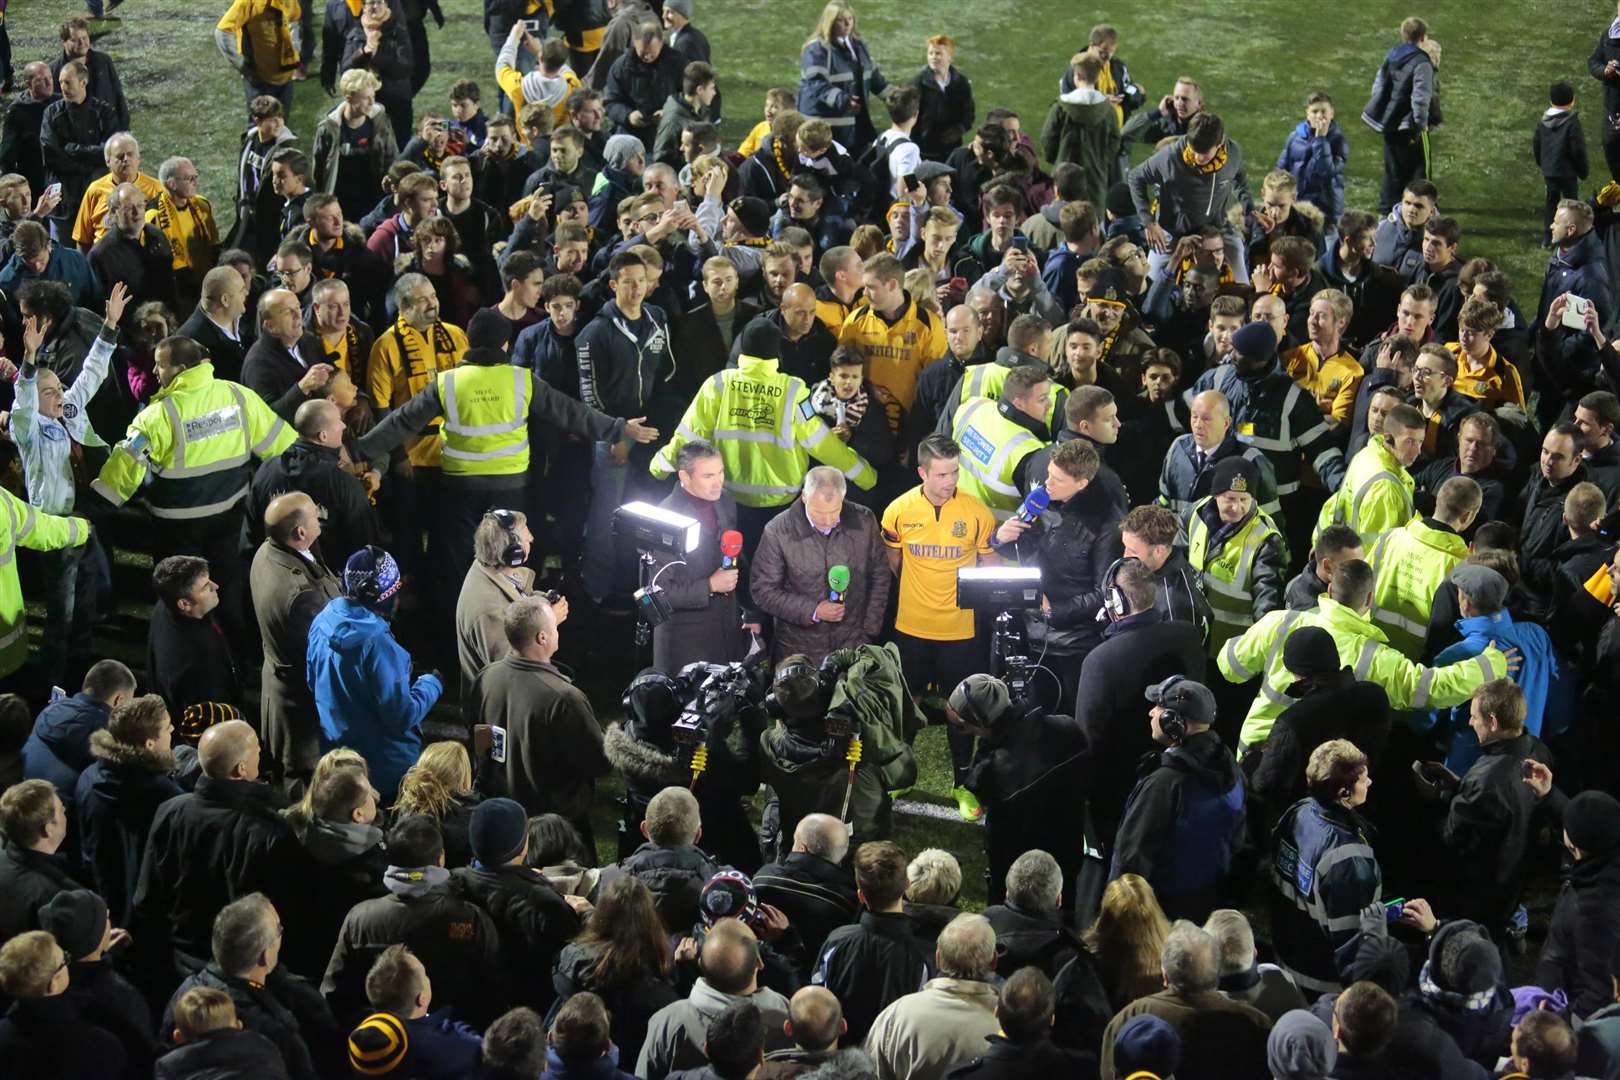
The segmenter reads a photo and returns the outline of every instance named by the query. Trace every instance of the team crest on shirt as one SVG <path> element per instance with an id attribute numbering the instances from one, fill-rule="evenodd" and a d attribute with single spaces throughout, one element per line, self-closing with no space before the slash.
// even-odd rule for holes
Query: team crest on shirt
<path id="1" fill-rule="evenodd" d="M 70 420 L 76 418 L 79 414 L 79 407 L 73 403 L 69 402 L 62 405 L 62 415 L 64 419 Z"/>
<path id="2" fill-rule="evenodd" d="M 967 530 L 967 524 L 964 520 L 958 519 L 953 522 L 951 529 L 951 536 L 954 538 L 962 538 L 966 536 Z"/>

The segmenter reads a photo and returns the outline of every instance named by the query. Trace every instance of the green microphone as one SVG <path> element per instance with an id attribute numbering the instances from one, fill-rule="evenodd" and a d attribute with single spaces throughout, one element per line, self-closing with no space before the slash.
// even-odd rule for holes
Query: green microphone
<path id="1" fill-rule="evenodd" d="M 827 577 L 829 590 L 828 602 L 842 603 L 850 582 L 850 570 L 846 565 L 838 564 L 829 568 Z"/>

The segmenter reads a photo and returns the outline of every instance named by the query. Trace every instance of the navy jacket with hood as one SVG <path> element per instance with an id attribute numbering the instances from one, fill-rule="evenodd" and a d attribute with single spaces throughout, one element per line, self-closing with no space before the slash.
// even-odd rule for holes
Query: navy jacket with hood
<path id="1" fill-rule="evenodd" d="M 50 704 L 39 714 L 31 734 L 22 747 L 24 779 L 45 779 L 52 783 L 68 811 L 71 823 L 75 790 L 79 777 L 95 760 L 90 751 L 91 733 L 106 727 L 110 714 L 110 707 L 81 692 Z"/>
<path id="2" fill-rule="evenodd" d="M 1369 100 L 1362 113 L 1362 120 L 1379 133 L 1400 130 L 1426 131 L 1430 124 L 1430 114 L 1435 92 L 1435 66 L 1426 52 L 1414 43 L 1402 42 L 1390 50 L 1376 75 Z"/>

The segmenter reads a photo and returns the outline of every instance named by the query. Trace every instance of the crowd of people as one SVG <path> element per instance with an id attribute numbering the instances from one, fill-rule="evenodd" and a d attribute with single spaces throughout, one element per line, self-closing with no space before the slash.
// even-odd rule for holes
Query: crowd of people
<path id="1" fill-rule="evenodd" d="M 1574 84 L 1554 81 L 1531 143 L 1547 191 L 1538 296 L 1470 249 L 1433 162 L 1443 53 L 1424 18 L 1408 17 L 1371 77 L 1361 130 L 1307 85 L 1257 176 L 1220 115 L 1242 106 L 1193 73 L 1152 91 L 1133 80 L 1118 30 L 1099 24 L 1054 76 L 1045 116 L 981 107 L 950 35 L 919 35 L 920 70 L 884 74 L 847 0 L 829 0 L 799 55 L 799 83 L 739 102 L 689 0 L 484 0 L 490 62 L 426 100 L 437 0 L 331 0 L 318 19 L 308 0 L 232 0 L 214 32 L 245 102 L 228 229 L 179 145 L 148 174 L 116 60 L 92 39 L 119 21 L 98 1 L 60 27 L 61 54 L 19 66 L 0 142 L 0 420 L 8 469 L 0 498 L 0 1073 L 30 1077 L 782 1080 L 1549 1078 L 1620 1076 L 1620 568 L 1620 176 L 1582 197 L 1589 166 Z M 923 727 L 945 728 L 960 852 L 894 842 Z M 144 669 L 99 654 L 94 635 L 115 601 L 113 550 L 150 556 L 152 604 Z M 1604 94 L 1604 160 L 1620 170 L 1620 17 L 1588 60 Z M 1377 206 L 1347 205 L 1347 159 L 1383 144 Z M 964 912 L 962 851 L 984 845 L 988 908 Z M 334 102 L 305 142 L 286 119 L 316 80 Z M 558 650 L 614 689 L 592 701 Z M 45 613 L 37 645 L 27 631 L 24 582 Z"/>

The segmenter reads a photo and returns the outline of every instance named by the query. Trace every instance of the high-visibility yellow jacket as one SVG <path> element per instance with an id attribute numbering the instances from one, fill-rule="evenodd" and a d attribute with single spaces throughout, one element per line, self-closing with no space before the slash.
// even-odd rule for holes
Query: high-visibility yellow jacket
<path id="1" fill-rule="evenodd" d="M 506 475 L 528 471 L 530 455 L 527 430 L 533 372 L 510 364 L 495 366 L 464 365 L 436 376 L 443 410 L 441 458 L 445 475 Z"/>
<path id="2" fill-rule="evenodd" d="M 433 381 L 439 373 L 455 367 L 467 349 L 467 339 L 462 329 L 447 323 L 437 323 L 425 334 L 411 327 L 400 316 L 373 344 L 367 370 L 372 401 L 380 410 L 399 407 Z M 407 456 L 413 466 L 439 467 L 441 463 L 439 424 L 436 420 L 419 436 L 406 442 Z"/>
<path id="3" fill-rule="evenodd" d="M 282 86 L 294 79 L 300 60 L 302 6 L 299 0 L 234 0 L 216 26 L 216 44 L 232 64 L 259 83 L 272 86 Z"/>
<path id="4" fill-rule="evenodd" d="M 656 454 L 648 471 L 660 480 L 674 473 L 676 454 L 682 445 L 697 438 L 711 441 L 719 450 L 726 469 L 725 488 L 741 506 L 766 507 L 788 505 L 799 493 L 810 458 L 843 471 L 850 481 L 866 491 L 876 486 L 876 469 L 836 436 L 811 404 L 809 391 L 801 379 L 780 373 L 777 360 L 740 355 L 737 368 L 719 372 L 706 381 L 685 412 L 672 439 Z"/>
<path id="5" fill-rule="evenodd" d="M 1320 597 L 1316 611 L 1277 610 L 1266 615 L 1241 635 L 1228 641 L 1217 658 L 1218 669 L 1229 682 L 1243 682 L 1260 675 L 1261 687 L 1239 733 L 1242 748 L 1264 744 L 1277 717 L 1295 700 L 1284 693 L 1296 679 L 1283 662 L 1284 644 L 1289 634 L 1303 626 L 1317 626 L 1327 631 L 1335 640 L 1341 664 L 1352 669 L 1356 678 L 1377 683 L 1385 690 L 1392 708 L 1402 710 L 1448 708 L 1468 700 L 1481 684 L 1507 675 L 1507 657 L 1493 646 L 1481 654 L 1442 668 L 1414 663 L 1388 644 L 1382 631 L 1367 618 L 1327 596 Z"/>
<path id="6" fill-rule="evenodd" d="M 277 457 L 296 440 L 296 433 L 256 393 L 238 384 L 214 378 L 212 365 L 205 362 L 180 372 L 133 420 L 123 441 L 116 445 L 91 488 L 115 506 L 123 505 L 140 490 L 143 503 L 154 517 L 170 521 L 186 521 L 212 517 L 230 510 L 246 496 L 251 478 L 250 460 Z"/>
<path id="7" fill-rule="evenodd" d="M 879 392 L 893 429 L 898 430 L 901 417 L 912 406 L 918 377 L 923 369 L 942 358 L 947 347 L 943 321 L 909 299 L 907 305 L 893 322 L 886 319 L 867 302 L 863 302 L 849 313 L 838 333 L 839 344 L 854 350 L 867 362 L 867 378 Z"/>
<path id="8" fill-rule="evenodd" d="M 1415 514 L 1413 500 L 1414 482 L 1409 474 L 1379 436 L 1374 436 L 1352 460 L 1339 487 L 1323 506 L 1312 541 L 1326 528 L 1337 523 L 1347 525 L 1358 533 L 1365 548 L 1370 547 L 1382 533 L 1405 525 Z"/>
<path id="9" fill-rule="evenodd" d="M 90 524 L 83 518 L 58 516 L 38 511 L 4 489 L 0 489 L 0 503 L 5 510 L 0 516 L 0 676 L 9 675 L 23 665 L 28 655 L 25 606 L 16 566 L 16 548 L 20 546 L 39 551 L 47 551 L 76 546 L 86 542 L 90 535 Z"/>
<path id="10" fill-rule="evenodd" d="M 957 404 L 965 404 L 971 397 L 982 397 L 1000 401 L 1005 380 L 1013 368 L 998 362 L 968 365 L 961 378 L 961 390 Z M 1054 392 L 1051 396 L 1046 414 L 1043 419 L 1049 432 L 1055 430 L 1058 412 L 1065 396 L 1059 393 L 1054 383 Z"/>
<path id="11" fill-rule="evenodd" d="M 1200 574 L 1200 582 L 1211 608 L 1213 618 L 1208 642 L 1210 656 L 1216 656 L 1226 641 L 1238 635 L 1266 613 L 1282 606 L 1285 562 L 1283 536 L 1268 513 L 1256 508 L 1248 520 L 1213 552 L 1209 548 L 1213 533 L 1201 510 L 1214 499 L 1210 495 L 1196 503 L 1187 521 L 1189 544 L 1187 555 L 1188 564 Z"/>
<path id="12" fill-rule="evenodd" d="M 1434 596 L 1449 574 L 1468 554 L 1466 541 L 1454 531 L 1434 528 L 1416 517 L 1401 528 L 1385 532 L 1368 552 L 1368 560 L 1376 573 L 1371 621 L 1385 632 L 1390 644 L 1411 660 L 1422 657 Z"/>
<path id="13" fill-rule="evenodd" d="M 1017 484 L 1018 470 L 1027 455 L 1047 445 L 1041 437 L 1007 416 L 997 402 L 982 397 L 970 399 L 958 407 L 952 421 L 952 437 L 961 448 L 959 487 L 984 503 L 999 521 L 1007 520 L 1023 501 Z"/>

